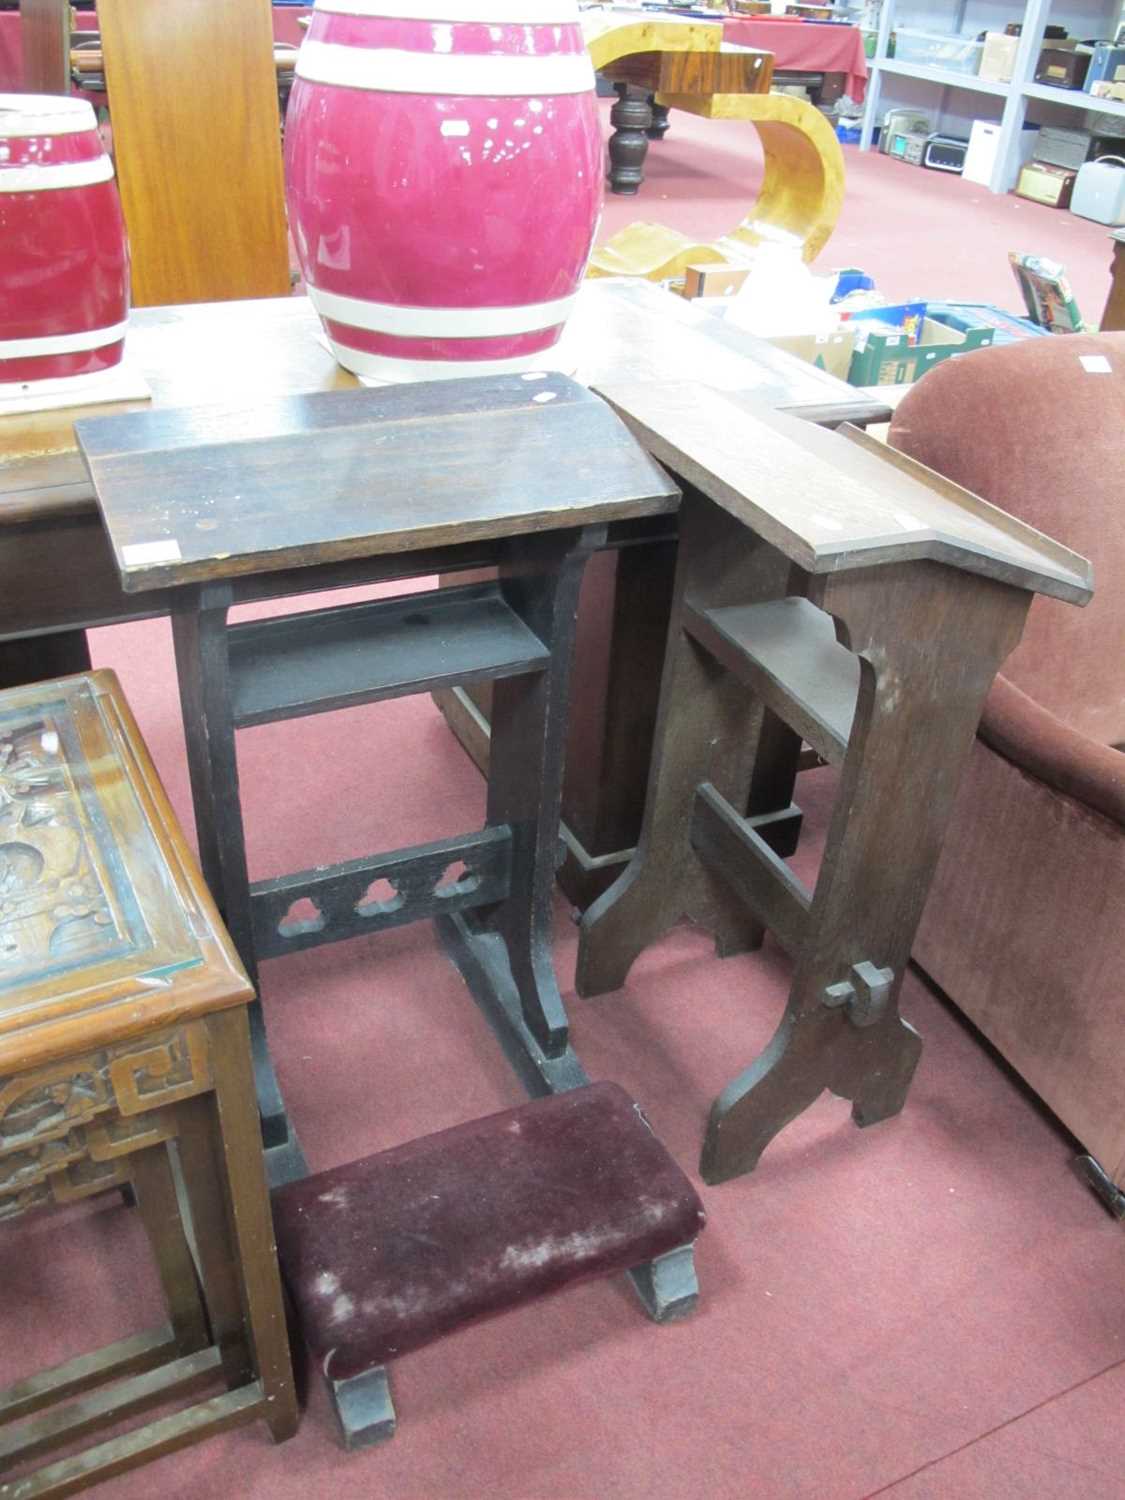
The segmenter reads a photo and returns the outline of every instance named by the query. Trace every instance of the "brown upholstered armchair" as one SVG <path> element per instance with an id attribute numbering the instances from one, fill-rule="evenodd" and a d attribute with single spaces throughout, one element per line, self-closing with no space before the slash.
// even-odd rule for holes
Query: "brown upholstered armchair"
<path id="1" fill-rule="evenodd" d="M 1125 611 L 1125 333 L 1042 338 L 968 355 L 936 367 L 901 403 L 890 433 L 891 444 L 1081 553 L 1094 562 L 1095 597 L 1084 611 L 1046 599 L 1035 600 L 1023 638 L 990 694 L 915 948 L 915 959 L 1082 1142 L 1110 1180 L 1097 1183 L 1114 1209 L 1124 1214 L 1125 1164 Z"/>

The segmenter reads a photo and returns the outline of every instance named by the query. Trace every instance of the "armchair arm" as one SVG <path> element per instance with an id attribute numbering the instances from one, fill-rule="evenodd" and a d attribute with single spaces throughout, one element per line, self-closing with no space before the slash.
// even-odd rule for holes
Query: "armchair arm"
<path id="1" fill-rule="evenodd" d="M 1000 675 L 990 691 L 978 732 L 981 739 L 1010 762 L 1047 785 L 1067 795 L 1125 828 L 1125 752 L 1098 743 L 1075 731 Z"/>

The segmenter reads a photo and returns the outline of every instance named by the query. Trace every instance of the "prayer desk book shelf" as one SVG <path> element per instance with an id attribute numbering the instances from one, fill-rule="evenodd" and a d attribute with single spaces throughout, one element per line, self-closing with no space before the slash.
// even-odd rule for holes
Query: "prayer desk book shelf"
<path id="1" fill-rule="evenodd" d="M 705 1140 L 701 1172 L 712 1183 L 752 1170 L 767 1143 L 826 1089 L 852 1101 L 856 1124 L 871 1124 L 900 1111 L 921 1049 L 920 1037 L 898 1014 L 898 994 L 961 774 L 993 677 L 1018 640 L 1035 592 L 1083 605 L 1092 594 L 1092 569 L 1080 556 L 853 428 L 832 432 L 762 409 L 754 416 L 712 391 L 684 384 L 607 387 L 601 392 L 648 450 L 682 485 L 679 556 L 646 806 L 638 850 L 623 876 L 584 913 L 576 985 L 585 996 L 619 989 L 639 952 L 685 915 L 715 933 L 722 954 L 756 948 L 768 929 L 793 960 L 787 1009 L 768 1048 L 716 1099 Z M 785 861 L 800 813 L 790 804 L 803 743 L 840 770 L 839 788 L 816 888 L 807 890 Z"/>
<path id="2" fill-rule="evenodd" d="M 262 1418 L 277 1441 L 296 1430 L 297 1411 L 257 1121 L 245 1007 L 253 992 L 184 840 L 114 674 L 103 671 L 3 692 L 0 706 L 0 1224 L 110 1190 L 130 1189 L 151 1245 L 165 1296 L 167 1324 L 29 1377 L 0 1392 L 0 1498 L 62 1497 L 233 1426 Z M 190 1396 L 195 1403 L 113 1437 L 104 1436 L 127 1419 Z M 30 1463 L 90 1436 L 95 1445 L 27 1471 Z"/>

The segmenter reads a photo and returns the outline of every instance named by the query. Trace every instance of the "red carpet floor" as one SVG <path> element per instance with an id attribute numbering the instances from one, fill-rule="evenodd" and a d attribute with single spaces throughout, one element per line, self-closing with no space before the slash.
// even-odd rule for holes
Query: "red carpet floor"
<path id="1" fill-rule="evenodd" d="M 124 1500 L 368 1498 L 383 1500 L 774 1500 L 964 1500 L 1115 1500 L 1125 1492 L 1113 1435 L 1125 1395 L 1125 1234 L 1068 1170 L 1074 1147 L 918 976 L 908 978 L 902 1005 L 927 1046 L 904 1114 L 861 1134 L 842 1102 L 826 1097 L 775 1141 L 755 1175 L 703 1192 L 711 1220 L 697 1252 L 703 1299 L 697 1317 L 663 1330 L 648 1324 L 624 1282 L 599 1282 L 462 1333 L 401 1360 L 392 1373 L 401 1431 L 389 1446 L 348 1458 L 336 1445 L 326 1404 L 315 1384 L 299 1436 L 279 1449 L 258 1428 L 233 1433 L 104 1487 Z M 521 1093 L 455 973 L 422 926 L 266 964 L 263 985 L 280 1077 L 312 1164 L 320 1167 L 517 1102 Z M 483 786 L 427 700 L 417 699 L 247 731 L 239 742 L 254 877 L 480 826 Z M 720 963 L 700 935 L 685 928 L 645 954 L 622 993 L 591 1003 L 573 997 L 574 927 L 559 903 L 556 955 L 578 1049 L 593 1077 L 617 1079 L 633 1092 L 678 1160 L 693 1174 L 711 1097 L 766 1042 L 781 1011 L 787 966 L 777 948 Z M 849 203 L 824 263 L 866 265 L 889 291 L 996 299 L 1013 305 L 1004 253 L 1017 245 L 1066 259 L 1089 309 L 1104 296 L 1105 231 L 923 172 L 849 152 Z M 0 1234 L 1 1383 L 159 1321 L 158 1298 L 133 1214 L 115 1206 L 31 1219 Z M 608 206 L 607 227 L 641 215 L 728 227 L 743 211 L 738 136 L 722 129 L 706 160 L 688 145 L 717 127 L 678 120 L 674 134 L 654 152 L 648 196 Z M 118 669 L 181 818 L 191 820 L 168 627 L 162 621 L 94 632 L 95 661 Z M 811 863 L 833 789 L 830 772 L 801 778 L 811 831 L 799 859 Z"/>

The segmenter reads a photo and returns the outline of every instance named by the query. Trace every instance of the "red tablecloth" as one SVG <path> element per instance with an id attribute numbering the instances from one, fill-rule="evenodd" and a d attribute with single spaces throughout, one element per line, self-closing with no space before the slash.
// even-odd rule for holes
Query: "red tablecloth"
<path id="1" fill-rule="evenodd" d="M 797 20 L 747 17 L 724 21 L 724 37 L 727 42 L 773 52 L 775 70 L 843 73 L 847 75 L 846 92 L 857 104 L 864 99 L 868 69 L 859 27 L 814 23 Z"/>

